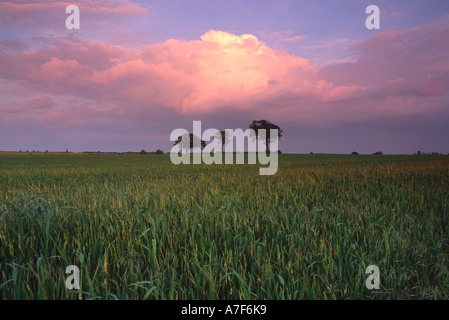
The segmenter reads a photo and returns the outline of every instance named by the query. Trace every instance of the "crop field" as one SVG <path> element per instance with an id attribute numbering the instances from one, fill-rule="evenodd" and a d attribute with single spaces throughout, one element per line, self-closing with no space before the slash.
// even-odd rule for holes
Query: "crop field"
<path id="1" fill-rule="evenodd" d="M 173 165 L 168 155 L 106 154 L 50 154 L 0 153 L 0 299 L 267 299 L 280 300 L 303 299 L 449 299 L 449 156 L 280 155 L 278 173 L 272 176 L 259 176 L 259 165 Z M 377 265 L 380 271 L 380 290 L 369 290 L 365 284 L 368 265 Z M 74 264 L 80 269 L 80 290 L 68 290 L 66 268 Z"/>

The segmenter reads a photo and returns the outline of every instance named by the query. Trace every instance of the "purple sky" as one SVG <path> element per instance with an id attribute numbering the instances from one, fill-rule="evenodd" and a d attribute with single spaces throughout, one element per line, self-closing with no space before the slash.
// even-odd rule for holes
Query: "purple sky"
<path id="1" fill-rule="evenodd" d="M 201 120 L 203 128 L 231 129 L 238 128 L 246 129 L 253 120 L 267 119 L 279 125 L 285 133 L 279 148 L 287 153 L 349 153 L 353 151 L 372 153 L 380 150 L 386 153 L 449 152 L 449 2 L 445 0 L 416 1 L 412 0 L 271 1 L 214 0 L 190 1 L 81 0 L 73 3 L 58 1 L 0 1 L 0 150 L 111 151 L 170 150 L 173 143 L 169 141 L 170 132 L 178 127 L 192 131 L 192 120 Z M 70 4 L 78 5 L 81 12 L 81 30 L 67 30 L 65 8 Z M 371 4 L 379 6 L 381 13 L 381 30 L 367 30 L 365 8 Z"/>

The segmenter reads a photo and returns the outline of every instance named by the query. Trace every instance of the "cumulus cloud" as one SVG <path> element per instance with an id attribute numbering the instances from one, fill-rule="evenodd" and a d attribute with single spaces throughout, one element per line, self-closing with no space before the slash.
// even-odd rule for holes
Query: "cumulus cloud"
<path id="1" fill-rule="evenodd" d="M 217 114 L 225 111 L 257 114 L 258 119 L 269 115 L 273 120 L 318 123 L 358 120 L 390 114 L 418 113 L 433 108 L 441 108 L 441 101 L 447 101 L 449 82 L 449 31 L 449 18 L 435 23 L 406 30 L 391 30 L 380 32 L 371 38 L 352 44 L 351 53 L 356 57 L 353 62 L 335 63 L 322 67 L 313 66 L 308 60 L 280 49 L 271 47 L 252 34 L 238 35 L 223 31 L 209 30 L 198 39 L 190 41 L 171 39 L 163 43 L 148 45 L 138 49 L 130 49 L 101 42 L 72 40 L 52 40 L 44 48 L 12 52 L 0 47 L 0 78 L 16 85 L 15 92 L 36 92 L 56 99 L 65 99 L 64 107 L 44 109 L 50 119 L 70 114 L 72 124 L 81 124 L 84 117 L 123 117 L 150 114 L 154 117 L 173 111 L 179 114 Z M 73 101 L 65 97 L 83 99 L 87 105 L 74 107 Z M 439 102 L 424 100 L 439 97 Z M 42 103 L 42 107 L 53 105 Z"/>
<path id="2" fill-rule="evenodd" d="M 23 82 L 25 86 L 54 93 L 72 93 L 85 98 L 126 102 L 128 106 L 147 104 L 155 104 L 174 109 L 179 113 L 200 112 L 212 112 L 225 108 L 250 110 L 260 108 L 257 103 L 262 100 L 278 100 L 287 95 L 294 99 L 311 98 L 328 102 L 335 100 L 349 99 L 353 96 L 357 96 L 366 89 L 353 84 L 349 86 L 341 85 L 335 86 L 330 82 L 317 77 L 318 69 L 310 64 L 307 59 L 289 54 L 283 50 L 270 48 L 255 36 L 250 34 L 236 35 L 222 31 L 210 30 L 201 36 L 200 40 L 188 41 L 171 39 L 162 44 L 146 46 L 140 51 L 131 50 L 98 42 L 80 41 L 75 43 L 60 41 L 54 46 L 45 49 L 0 55 L 0 75 Z"/>

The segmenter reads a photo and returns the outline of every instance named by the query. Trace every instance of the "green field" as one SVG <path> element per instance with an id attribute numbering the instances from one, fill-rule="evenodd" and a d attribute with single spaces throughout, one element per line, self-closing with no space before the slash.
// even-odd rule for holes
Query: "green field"
<path id="1" fill-rule="evenodd" d="M 46 154 L 0 154 L 0 299 L 396 299 L 449 299 L 449 156 L 280 155 L 278 173 L 273 176 L 259 176 L 259 165 L 208 165 L 173 166 L 168 155 Z M 81 275 L 81 289 L 67 290 L 65 268 L 70 265 L 78 265 Z M 367 265 L 377 265 L 380 270 L 380 290 L 368 290 L 365 286 Z"/>

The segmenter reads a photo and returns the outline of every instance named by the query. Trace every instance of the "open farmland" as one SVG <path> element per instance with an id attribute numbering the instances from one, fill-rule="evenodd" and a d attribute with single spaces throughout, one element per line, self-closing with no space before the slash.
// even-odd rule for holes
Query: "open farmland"
<path id="1" fill-rule="evenodd" d="M 259 165 L 205 165 L 173 166 L 168 155 L 106 154 L 0 154 L 0 299 L 322 299 L 449 299 L 449 156 L 280 155 L 278 173 L 273 176 L 259 176 Z M 67 290 L 65 268 L 76 264 L 80 269 L 81 289 Z M 376 264 L 380 270 L 380 290 L 367 290 L 365 268 Z"/>

